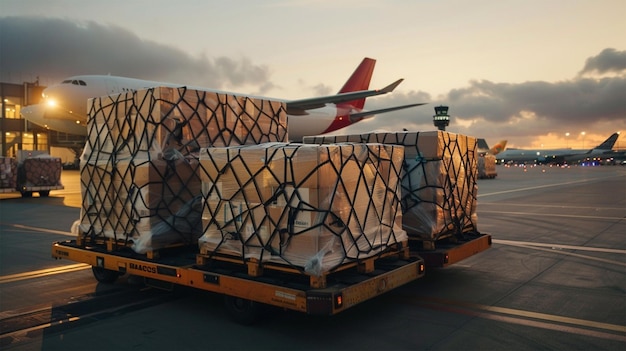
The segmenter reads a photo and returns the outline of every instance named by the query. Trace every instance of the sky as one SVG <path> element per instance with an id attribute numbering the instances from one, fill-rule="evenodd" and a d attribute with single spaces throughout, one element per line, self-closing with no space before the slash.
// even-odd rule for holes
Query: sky
<path id="1" fill-rule="evenodd" d="M 490 145 L 506 138 L 508 147 L 529 148 L 588 148 L 601 143 L 612 133 L 626 129 L 626 0 L 471 0 L 263 0 L 212 1 L 208 0 L 119 0 L 97 1 L 63 0 L 0 0 L 0 81 L 14 83 L 39 80 L 41 85 L 52 85 L 71 75 L 107 74 L 190 85 L 272 98 L 293 99 L 335 94 L 364 57 L 377 59 L 370 88 L 381 88 L 403 77 L 403 83 L 392 93 L 367 99 L 365 109 L 375 109 L 404 104 L 427 102 L 422 106 L 377 116 L 348 128 L 345 132 L 357 133 L 375 130 L 435 130 L 432 120 L 435 106 L 448 105 L 451 118 L 447 131 L 485 138 Z M 621 136 L 617 146 L 626 148 L 626 138 Z"/>

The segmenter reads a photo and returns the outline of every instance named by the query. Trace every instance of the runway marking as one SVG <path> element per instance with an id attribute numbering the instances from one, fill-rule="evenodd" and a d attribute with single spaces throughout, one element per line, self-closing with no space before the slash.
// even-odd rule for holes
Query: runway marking
<path id="1" fill-rule="evenodd" d="M 484 211 L 478 210 L 479 213 L 485 213 L 508 214 L 512 215 L 533 216 L 555 217 L 572 218 L 596 219 L 620 220 L 625 219 L 625 217 L 615 217 L 595 216 L 573 215 L 559 214 L 537 213 L 524 212 L 502 211 Z"/>
<path id="2" fill-rule="evenodd" d="M 56 230 L 37 227 L 28 226 L 19 224 L 8 224 L 0 223 L 0 225 L 4 225 L 16 228 L 29 230 L 31 231 L 47 233 L 64 235 L 67 236 L 76 237 L 76 234 L 72 234 L 71 232 L 67 232 Z"/>
<path id="3" fill-rule="evenodd" d="M 551 184 L 542 185 L 530 187 L 500 191 L 491 193 L 483 194 L 477 194 L 477 198 L 495 195 L 505 194 L 510 193 L 530 190 L 547 188 L 552 187 L 566 185 L 582 183 L 588 182 L 601 179 L 614 178 L 622 175 L 617 175 L 619 176 L 614 176 L 600 177 L 580 180 Z"/>
<path id="4" fill-rule="evenodd" d="M 591 247 L 579 246 L 565 245 L 546 243 L 538 243 L 532 242 L 516 241 L 496 239 L 492 239 L 492 243 L 497 243 L 511 245 L 537 246 L 542 247 L 547 247 L 561 249 L 569 249 L 585 251 L 593 251 L 598 252 L 613 253 L 626 254 L 626 250 L 616 249 L 603 248 Z"/>
<path id="5" fill-rule="evenodd" d="M 604 207 L 582 206 L 570 206 L 558 205 L 536 204 L 509 203 L 491 202 L 480 202 L 478 206 L 487 206 L 491 205 L 500 207 L 503 206 L 528 207 L 534 207 L 532 208 L 541 207 L 552 208 L 573 209 L 582 209 L 605 210 L 624 210 L 624 207 Z"/>
<path id="6" fill-rule="evenodd" d="M 559 331 L 600 338 L 616 340 L 626 342 L 626 336 L 609 333 L 610 332 L 626 333 L 626 326 L 612 324 L 580 319 L 522 310 L 494 306 L 490 306 L 437 298 L 419 297 L 420 301 L 415 301 L 415 297 L 411 296 L 404 296 L 405 300 L 411 303 L 446 311 L 514 324 Z M 605 332 L 594 330 L 584 329 L 585 327 L 609 331 Z"/>
<path id="7" fill-rule="evenodd" d="M 8 283 L 18 281 L 37 278 L 52 275 L 65 273 L 83 270 L 91 268 L 91 265 L 82 263 L 78 264 L 69 265 L 47 269 L 33 271 L 15 274 L 3 276 L 0 276 L 0 284 Z"/>
<path id="8" fill-rule="evenodd" d="M 583 255 L 575 253 L 562 251 L 558 251 L 558 249 L 569 249 L 585 251 L 590 251 L 612 253 L 626 254 L 626 250 L 596 248 L 592 248 L 579 246 L 573 246 L 553 244 L 528 243 L 502 240 L 492 239 L 492 242 L 507 245 L 526 248 L 548 252 L 571 256 L 605 263 L 613 265 L 617 265 L 626 267 L 626 262 L 604 259 L 586 255 Z M 550 249 L 544 248 L 546 247 L 550 247 Z"/>

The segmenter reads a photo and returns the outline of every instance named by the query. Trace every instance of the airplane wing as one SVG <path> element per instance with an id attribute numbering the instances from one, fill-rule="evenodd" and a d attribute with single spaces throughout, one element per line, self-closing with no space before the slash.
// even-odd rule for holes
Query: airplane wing
<path id="1" fill-rule="evenodd" d="M 349 115 L 350 120 L 357 121 L 365 117 L 374 115 L 393 111 L 422 105 L 427 104 L 425 103 L 415 103 L 417 104 L 413 104 L 398 106 L 387 108 L 375 110 L 370 110 L 363 112 L 357 113 L 353 113 Z"/>
<path id="2" fill-rule="evenodd" d="M 303 115 L 307 114 L 306 110 L 324 107 L 328 103 L 335 103 L 335 104 L 373 96 L 385 94 L 393 91 L 404 79 L 400 79 L 395 82 L 382 89 L 357 91 L 337 94 L 335 95 L 303 99 L 287 101 L 286 104 L 287 110 L 287 114 L 292 115 Z"/>

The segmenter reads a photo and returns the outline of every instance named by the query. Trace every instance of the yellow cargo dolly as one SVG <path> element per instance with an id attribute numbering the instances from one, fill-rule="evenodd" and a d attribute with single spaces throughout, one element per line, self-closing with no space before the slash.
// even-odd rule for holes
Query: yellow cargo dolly
<path id="1" fill-rule="evenodd" d="M 235 321 L 246 324 L 254 322 L 258 316 L 259 303 L 316 315 L 334 315 L 355 305 L 422 277 L 425 271 L 424 261 L 418 257 L 404 258 L 392 255 L 376 260 L 374 269 L 369 272 L 360 272 L 359 265 L 328 274 L 326 281 L 326 287 L 320 288 L 311 287 L 310 280 L 308 275 L 265 270 L 265 274 L 257 276 L 250 275 L 245 264 L 216 260 L 201 265 L 197 264 L 192 252 L 183 250 L 175 255 L 160 254 L 155 260 L 129 251 L 107 251 L 106 247 L 90 246 L 78 246 L 75 240 L 53 243 L 52 250 L 52 257 L 91 265 L 94 276 L 99 282 L 112 283 L 121 275 L 128 274 L 144 277 L 147 285 L 154 287 L 167 289 L 179 285 L 200 289 L 225 295 L 225 304 Z"/>
<path id="2" fill-rule="evenodd" d="M 424 252 L 434 267 L 445 267 L 452 256 L 455 262 L 489 248 L 491 244 L 491 235 L 480 234 L 475 237 L 447 248 L 439 248 L 434 251 L 413 251 L 404 243 L 398 248 L 377 257 L 346 265 L 328 273 L 322 280 L 303 273 L 266 269 L 260 274 L 241 261 L 212 259 L 199 255 L 197 249 L 187 247 L 168 249 L 167 254 L 161 254 L 150 257 L 133 252 L 130 248 L 112 251 L 107 245 L 91 244 L 73 240 L 57 242 L 52 245 L 52 257 L 91 265 L 94 276 L 101 283 L 113 283 L 121 275 L 128 274 L 143 277 L 148 286 L 164 289 L 171 289 L 175 286 L 180 285 L 223 294 L 226 307 L 235 321 L 249 325 L 257 320 L 264 304 L 314 315 L 334 315 L 356 305 L 425 276 L 426 261 L 419 255 Z"/>

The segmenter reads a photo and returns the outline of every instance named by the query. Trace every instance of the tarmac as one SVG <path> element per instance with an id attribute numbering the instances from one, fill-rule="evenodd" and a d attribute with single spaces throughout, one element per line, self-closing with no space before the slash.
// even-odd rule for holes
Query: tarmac
<path id="1" fill-rule="evenodd" d="M 50 197 L 21 198 L 19 193 L 0 194 L 0 348 L 13 350 L 84 349 L 297 349 L 493 350 L 622 350 L 626 349 L 626 166 L 582 167 L 497 167 L 498 177 L 478 181 L 478 230 L 493 235 L 493 244 L 490 249 L 447 268 L 428 271 L 425 277 L 332 317 L 315 317 L 287 311 L 275 311 L 258 325 L 247 327 L 230 322 L 217 297 L 196 290 L 168 295 L 147 291 L 123 279 L 111 287 L 96 283 L 88 268 L 68 261 L 50 259 L 51 242 L 72 238 L 71 227 L 81 214 L 80 175 L 78 171 L 64 171 L 61 179 L 66 189 L 51 192 Z M 62 313 L 71 314 L 63 328 L 48 326 L 50 315 Z M 40 327 L 21 327 L 15 320 L 32 320 L 35 315 L 41 319 Z M 84 306 L 69 312 L 71 306 Z M 92 301 L 88 310 L 85 301 Z"/>

